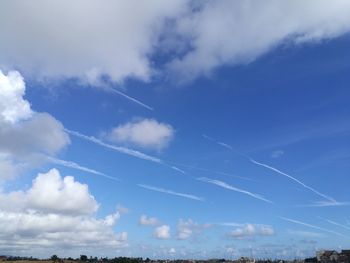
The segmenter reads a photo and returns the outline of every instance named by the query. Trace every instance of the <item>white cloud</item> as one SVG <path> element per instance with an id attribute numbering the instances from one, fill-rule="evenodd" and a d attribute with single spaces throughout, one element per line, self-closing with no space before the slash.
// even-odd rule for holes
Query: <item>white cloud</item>
<path id="1" fill-rule="evenodd" d="M 25 84 L 20 74 L 15 71 L 10 72 L 5 76 L 0 70 L 0 166 L 4 168 L 4 173 L 1 173 L 0 178 L 2 180 L 13 177 L 19 173 L 28 166 L 32 166 L 43 161 L 42 154 L 55 155 L 70 142 L 68 135 L 64 131 L 63 125 L 49 114 L 45 113 L 38 113 L 31 110 L 29 102 L 24 99 L 25 89 Z"/>
<path id="2" fill-rule="evenodd" d="M 187 79 L 192 79 L 201 74 L 208 74 L 217 67 L 226 64 L 232 65 L 248 63 L 282 43 L 286 41 L 297 43 L 315 41 L 336 37 L 350 30 L 350 18 L 348 14 L 350 10 L 350 1 L 342 0 L 333 1 L 331 7 L 328 1 L 322 0 L 313 0 L 309 1 L 295 0 L 280 1 L 276 0 L 264 0 L 259 2 L 242 0 L 236 1 L 221 0 L 223 1 L 205 1 L 194 12 L 190 12 L 177 22 L 177 33 L 189 40 L 189 51 L 169 64 L 169 68 Z"/>
<path id="3" fill-rule="evenodd" d="M 159 224 L 159 220 L 155 217 L 147 217 L 147 215 L 141 215 L 139 220 L 139 224 L 141 225 L 148 226 L 154 226 Z"/>
<path id="4" fill-rule="evenodd" d="M 62 178 L 57 170 L 54 169 L 45 174 L 39 174 L 33 181 L 31 188 L 26 191 L 15 191 L 7 193 L 0 193 L 0 224 L 2 228 L 0 235 L 0 250 L 10 254 L 20 250 L 23 254 L 42 253 L 51 253 L 50 250 L 53 247 L 58 250 L 64 250 L 80 248 L 88 249 L 92 250 L 97 248 L 119 248 L 127 245 L 127 233 L 123 232 L 119 234 L 115 234 L 113 229 L 120 216 L 118 211 L 101 219 L 96 218 L 92 215 L 96 212 L 98 206 L 93 196 L 89 193 L 88 186 L 75 181 L 73 177 L 67 176 Z"/>
<path id="5" fill-rule="evenodd" d="M 73 177 L 69 176 L 63 177 L 62 179 L 57 169 L 52 169 L 47 173 L 38 175 L 33 182 L 32 188 L 27 192 L 28 202 L 31 207 L 38 209 L 42 211 L 44 210 L 48 212 L 62 212 L 69 213 L 87 214 L 95 212 L 98 208 L 98 206 L 93 196 L 89 194 L 87 185 L 74 181 Z"/>
<path id="6" fill-rule="evenodd" d="M 210 227 L 210 224 L 200 224 L 196 222 L 195 223 L 192 219 L 188 219 L 187 221 L 180 219 L 177 225 L 177 239 L 182 240 L 188 239 L 194 235 L 196 235 L 200 234 L 203 230 L 204 229 Z"/>
<path id="7" fill-rule="evenodd" d="M 170 237 L 170 227 L 167 225 L 161 225 L 163 226 L 156 227 L 154 231 L 153 236 L 158 239 L 169 239 Z"/>
<path id="8" fill-rule="evenodd" d="M 313 42 L 336 37 L 350 31 L 350 3 L 346 0 L 334 0 L 330 6 L 327 0 L 311 0 L 306 2 L 301 0 L 264 0 L 258 2 L 241 0 L 235 1 L 220 0 L 196 2 L 184 0 L 165 2 L 160 0 L 146 1 L 121 1 L 102 3 L 98 0 L 86 1 L 80 0 L 72 2 L 67 0 L 54 2 L 54 13 L 52 4 L 44 0 L 25 2 L 14 0 L 4 0 L 0 12 L 1 52 L 0 65 L 9 68 L 19 68 L 40 77 L 75 77 L 97 84 L 103 76 L 108 76 L 112 81 L 119 82 L 131 77 L 146 81 L 159 72 L 152 61 L 157 52 L 169 52 L 172 56 L 166 56 L 166 68 L 185 79 L 192 79 L 203 74 L 210 74 L 212 70 L 222 65 L 232 65 L 249 63 L 277 46 L 286 42 L 293 43 Z"/>
<path id="9" fill-rule="evenodd" d="M 0 13 L 1 50 L 0 63 L 9 67 L 15 67 L 42 77 L 78 77 L 93 83 L 98 82 L 101 76 L 106 75 L 116 82 L 120 82 L 129 77 L 135 77 L 147 81 L 154 72 L 149 57 L 157 44 L 160 34 L 165 26 L 165 21 L 174 17 L 184 6 L 185 1 L 164 2 L 160 0 L 144 1 L 110 1 L 103 3 L 97 0 L 88 1 L 80 0 L 72 2 L 68 0 L 58 1 L 52 4 L 45 1 L 33 1 L 25 3 L 16 1 L 2 1 Z"/>
<path id="10" fill-rule="evenodd" d="M 7 76 L 0 71 L 0 122 L 8 122 L 15 123 L 20 120 L 30 118 L 33 113 L 31 110 L 30 105 L 28 101 L 24 100 L 25 88 L 25 84 L 22 77 L 18 72 L 14 71 L 9 72 Z"/>
<path id="11" fill-rule="evenodd" d="M 241 239 L 248 238 L 252 238 L 258 236 L 271 236 L 275 234 L 274 230 L 272 226 L 251 224 L 248 223 L 241 227 L 239 227 L 230 232 L 229 235 L 231 237 Z"/>
<path id="12" fill-rule="evenodd" d="M 141 147 L 153 149 L 160 150 L 166 147 L 172 139 L 174 135 L 174 131 L 171 125 L 159 122 L 153 119 L 143 119 L 135 121 L 129 122 L 112 129 L 112 131 L 105 136 L 112 142 L 130 143 Z"/>
<path id="13" fill-rule="evenodd" d="M 4 194 L 0 195 L 1 202 L 0 209 L 20 211 L 20 210 L 27 209 L 49 213 L 80 214 L 90 214 L 96 212 L 98 208 L 98 205 L 93 196 L 89 193 L 87 185 L 76 182 L 72 176 L 67 176 L 62 178 L 58 170 L 52 169 L 44 174 L 40 174 L 33 180 L 31 188 L 25 192 L 21 191 L 13 192 L 9 194 Z"/>

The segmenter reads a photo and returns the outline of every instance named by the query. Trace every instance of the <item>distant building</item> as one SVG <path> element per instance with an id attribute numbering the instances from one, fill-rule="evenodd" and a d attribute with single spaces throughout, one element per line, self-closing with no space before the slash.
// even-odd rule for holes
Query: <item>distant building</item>
<path id="1" fill-rule="evenodd" d="M 337 251 L 333 250 L 320 250 L 322 251 L 317 251 L 316 254 L 317 262 L 324 263 L 335 263 L 333 262 L 342 263 L 350 263 L 350 250 L 342 250 L 339 254 Z"/>

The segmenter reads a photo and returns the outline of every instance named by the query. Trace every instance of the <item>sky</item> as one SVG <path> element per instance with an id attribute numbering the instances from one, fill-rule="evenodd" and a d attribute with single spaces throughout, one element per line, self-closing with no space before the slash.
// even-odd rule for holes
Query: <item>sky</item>
<path id="1" fill-rule="evenodd" d="M 312 256 L 320 249 L 348 249 L 350 238 L 350 195 L 348 190 L 350 165 L 350 91 L 348 87 L 350 64 L 350 2 L 346 0 L 327 1 L 323 0 L 203 1 L 95 1 L 30 1 L 5 0 L 0 2 L 0 254 L 38 257 L 43 258 L 56 254 L 60 257 L 77 257 L 82 254 L 100 257 L 126 256 L 163 259 L 186 258 L 194 259 L 251 257 L 292 259 Z"/>

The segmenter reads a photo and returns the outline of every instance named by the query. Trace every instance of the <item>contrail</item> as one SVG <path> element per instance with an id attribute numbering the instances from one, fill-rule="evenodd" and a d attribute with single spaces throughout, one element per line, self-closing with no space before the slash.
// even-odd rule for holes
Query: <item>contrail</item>
<path id="1" fill-rule="evenodd" d="M 156 187 L 142 184 L 138 184 L 138 186 L 148 190 L 159 192 L 172 195 L 183 197 L 185 198 L 194 200 L 199 201 L 204 201 L 204 198 L 200 197 L 190 194 L 176 192 L 174 191 Z"/>
<path id="2" fill-rule="evenodd" d="M 108 89 L 108 90 L 124 97 L 131 101 L 132 101 L 137 104 L 151 111 L 153 111 L 155 110 L 151 107 L 132 97 L 118 90 L 114 89 Z"/>
<path id="3" fill-rule="evenodd" d="M 297 205 L 299 207 L 326 207 L 345 206 L 349 206 L 350 204 L 349 202 L 345 202 L 331 201 L 318 201 L 311 204 Z"/>
<path id="4" fill-rule="evenodd" d="M 184 167 L 188 169 L 199 170 L 197 171 L 202 171 L 210 173 L 216 173 L 214 174 L 224 175 L 229 177 L 236 178 L 249 181 L 257 182 L 258 181 L 247 177 L 246 177 L 235 175 L 229 173 L 213 170 L 199 167 L 195 166 L 193 166 L 182 164 L 177 163 L 178 166 L 180 166 Z"/>
<path id="5" fill-rule="evenodd" d="M 186 172 L 179 168 L 173 165 L 170 165 L 162 160 L 156 157 L 143 153 L 139 151 L 124 147 L 108 144 L 92 136 L 88 136 L 80 133 L 76 131 L 68 130 L 70 129 L 65 129 L 66 132 L 72 135 L 85 140 L 92 142 L 96 144 L 116 151 L 137 158 L 163 165 L 180 173 L 185 174 L 186 174 Z"/>
<path id="6" fill-rule="evenodd" d="M 78 132 L 65 129 L 66 132 L 74 136 L 81 138 L 99 145 L 116 151 L 121 153 L 135 157 L 141 159 L 153 162 L 160 164 L 163 164 L 163 161 L 156 157 L 151 156 L 135 150 L 124 147 L 117 146 L 105 143 L 102 141 L 92 136 L 87 136 Z"/>
<path id="7" fill-rule="evenodd" d="M 220 145 L 226 148 L 230 149 L 236 153 L 246 158 L 251 162 L 256 165 L 266 168 L 286 177 L 299 184 L 305 188 L 322 197 L 331 202 L 336 203 L 338 202 L 333 198 L 324 194 L 309 186 L 292 176 L 284 172 L 283 172 L 276 168 L 263 163 L 259 162 L 255 160 L 249 156 L 236 150 L 231 146 L 227 144 L 221 142 L 217 140 L 206 135 L 203 135 L 203 137 Z"/>
<path id="8" fill-rule="evenodd" d="M 232 186 L 222 181 L 212 179 L 204 177 L 200 177 L 202 178 L 197 178 L 197 180 L 207 183 L 210 183 L 226 189 L 244 194 L 245 194 L 259 200 L 272 204 L 273 202 L 269 200 L 258 194 L 253 193 L 239 188 Z"/>
<path id="9" fill-rule="evenodd" d="M 255 159 L 250 158 L 250 161 L 255 164 L 266 168 L 271 170 L 275 172 L 285 176 L 301 185 L 305 188 L 322 197 L 332 202 L 336 203 L 337 201 L 333 198 L 328 196 L 305 184 L 299 180 L 290 175 L 283 172 L 273 167 L 266 164 L 264 164 L 254 160 Z"/>
<path id="10" fill-rule="evenodd" d="M 70 161 L 63 160 L 51 157 L 48 156 L 47 158 L 50 162 L 63 166 L 79 170 L 86 172 L 104 177 L 118 182 L 121 181 L 117 178 L 109 176 L 103 173 L 80 165 L 74 162 Z"/>
<path id="11" fill-rule="evenodd" d="M 340 233 L 327 229 L 313 225 L 300 221 L 284 217 L 280 217 L 280 219 L 297 224 L 305 226 L 322 231 L 326 232 L 340 236 L 347 238 L 350 238 Z"/>
<path id="12" fill-rule="evenodd" d="M 337 222 L 327 219 L 320 217 L 319 218 L 329 223 L 342 228 L 347 229 L 345 230 L 350 230 L 350 227 L 347 226 Z"/>

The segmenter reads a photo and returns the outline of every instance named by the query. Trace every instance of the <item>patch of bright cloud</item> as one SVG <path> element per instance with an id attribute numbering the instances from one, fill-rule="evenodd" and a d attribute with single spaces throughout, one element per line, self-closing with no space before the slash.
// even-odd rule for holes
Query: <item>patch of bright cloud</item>
<path id="1" fill-rule="evenodd" d="M 62 177 L 57 170 L 53 169 L 44 174 L 40 174 L 34 179 L 30 188 L 25 191 L 0 192 L 0 224 L 2 228 L 0 235 L 0 249 L 5 253 L 14 253 L 16 249 L 28 254 L 39 253 L 51 253 L 49 250 L 53 247 L 64 250 L 68 247 L 72 249 L 83 248 L 92 251 L 97 247 L 115 249 L 127 246 L 127 232 L 116 234 L 113 229 L 120 216 L 118 211 L 105 217 L 100 219 L 95 217 L 94 214 L 98 209 L 98 205 L 95 199 L 90 193 L 87 185 L 83 184 L 74 180 L 71 176 Z"/>
<path id="2" fill-rule="evenodd" d="M 154 226 L 159 224 L 159 220 L 155 217 L 149 217 L 146 215 L 141 215 L 139 220 L 139 224 L 141 225 L 148 226 Z"/>
<path id="3" fill-rule="evenodd" d="M 70 143 L 69 136 L 65 133 L 63 125 L 53 117 L 46 113 L 37 113 L 32 110 L 28 101 L 24 99 L 25 91 L 25 84 L 21 75 L 16 71 L 11 71 L 5 76 L 0 70 L 0 165 L 4 168 L 4 173 L 0 173 L 0 179 L 8 179 L 14 177 L 27 167 L 32 167 L 37 165 L 46 161 L 41 154 L 55 155 L 67 145 Z"/>
<path id="4" fill-rule="evenodd" d="M 171 125 L 159 122 L 154 119 L 143 119 L 135 121 L 129 122 L 112 129 L 110 133 L 106 136 L 110 141 L 120 143 L 130 143 L 136 146 L 152 149 L 160 150 L 166 147 L 172 139 L 174 135 L 174 130 Z"/>
<path id="5" fill-rule="evenodd" d="M 177 234 L 176 238 L 180 240 L 185 240 L 190 238 L 201 233 L 204 229 L 209 227 L 212 225 L 208 224 L 200 224 L 196 222 L 191 219 L 185 220 L 181 219 L 178 221 L 177 228 Z"/>
<path id="6" fill-rule="evenodd" d="M 167 225 L 161 225 L 163 226 L 156 227 L 153 233 L 153 236 L 158 239 L 169 239 L 170 237 L 170 227 Z"/>
<path id="7" fill-rule="evenodd" d="M 204 1 L 194 4 L 193 1 L 179 0 L 171 3 L 157 0 L 149 1 L 120 1 L 104 3 L 94 0 L 87 2 L 82 0 L 74 1 L 63 0 L 55 4 L 55 12 L 50 12 L 52 7 L 46 0 L 32 1 L 28 5 L 18 0 L 4 0 L 0 12 L 0 30 L 2 34 L 0 64 L 10 68 L 19 68 L 39 78 L 46 77 L 56 78 L 61 77 L 82 79 L 93 84 L 99 82 L 105 75 L 118 84 L 129 78 L 136 78 L 146 81 L 151 79 L 155 74 L 165 70 L 176 76 L 178 81 L 190 80 L 202 75 L 207 75 L 222 65 L 248 64 L 278 46 L 285 43 L 301 44 L 307 42 L 317 42 L 324 39 L 332 39 L 348 32 L 350 28 L 350 3 L 345 0 L 333 0 L 331 7 L 327 0 L 311 0 L 306 2 L 299 0 L 274 1 L 265 0 L 255 3 L 243 0 L 233 1 Z M 171 52 L 172 56 L 166 56 L 166 64 L 154 69 L 153 54 L 166 51 Z"/>
<path id="8" fill-rule="evenodd" d="M 7 76 L 0 70 L 0 122 L 4 122 L 17 123 L 18 121 L 27 119 L 31 117 L 33 113 L 30 106 L 29 102 L 24 99 L 25 91 L 25 84 L 23 79 L 19 72 L 15 71 L 10 71 Z"/>
<path id="9" fill-rule="evenodd" d="M 257 236 L 272 236 L 276 233 L 275 232 L 272 226 L 266 225 L 260 225 L 250 224 L 248 223 L 241 227 L 238 227 L 230 232 L 228 235 L 233 238 L 241 239 L 248 238 L 253 238 Z"/>

